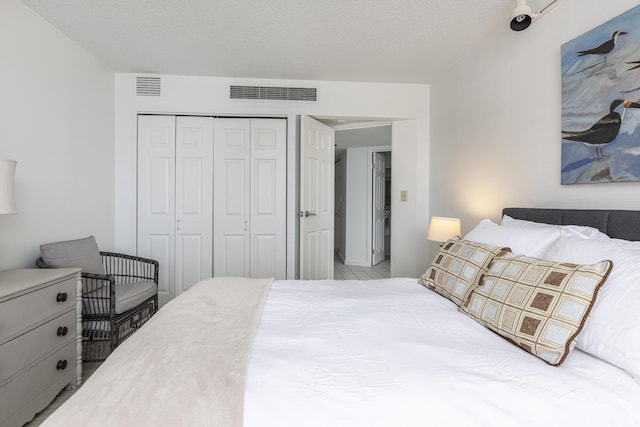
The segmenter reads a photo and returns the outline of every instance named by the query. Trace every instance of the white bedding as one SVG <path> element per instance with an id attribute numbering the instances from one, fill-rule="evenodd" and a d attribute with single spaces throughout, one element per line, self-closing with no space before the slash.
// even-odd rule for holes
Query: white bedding
<path id="1" fill-rule="evenodd" d="M 640 426 L 640 386 L 625 372 L 576 349 L 561 367 L 552 367 L 508 342 L 459 312 L 453 303 L 417 284 L 415 279 L 389 279 L 377 281 L 275 281 L 266 302 L 250 360 L 245 398 L 245 427 L 328 426 Z"/>
<path id="2" fill-rule="evenodd" d="M 424 426 L 640 426 L 640 385 L 622 370 L 575 349 L 560 368 L 553 367 L 509 343 L 457 311 L 455 304 L 418 284 L 415 279 L 390 279 L 375 281 L 274 281 L 268 295 L 249 360 L 244 407 L 245 427 Z M 134 425 L 223 426 L 212 402 L 228 398 L 212 392 L 207 385 L 220 367 L 216 362 L 216 346 L 205 327 L 192 327 L 199 322 L 209 323 L 220 316 L 199 312 L 195 301 L 186 306 L 181 301 L 191 290 L 166 306 L 139 331 L 121 345 L 94 375 L 44 425 L 123 426 Z M 181 325 L 179 307 L 188 314 L 188 332 Z M 144 354 L 146 345 L 160 350 Z M 187 357 L 190 364 L 174 364 Z M 186 333 L 188 339 L 177 339 Z"/>

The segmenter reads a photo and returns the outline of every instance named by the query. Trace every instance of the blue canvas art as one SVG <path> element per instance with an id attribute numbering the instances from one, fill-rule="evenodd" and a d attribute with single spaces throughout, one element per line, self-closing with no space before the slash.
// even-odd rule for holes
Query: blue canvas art
<path id="1" fill-rule="evenodd" d="M 564 44 L 562 48 L 562 122 L 561 183 L 566 184 L 640 181 L 640 5 Z"/>

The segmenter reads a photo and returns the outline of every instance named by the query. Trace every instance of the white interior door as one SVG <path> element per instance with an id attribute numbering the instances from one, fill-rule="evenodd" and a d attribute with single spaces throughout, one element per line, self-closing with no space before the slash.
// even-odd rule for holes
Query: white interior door
<path id="1" fill-rule="evenodd" d="M 146 116 L 138 116 L 138 221 L 137 250 L 139 256 L 155 259 L 159 262 L 159 276 L 158 297 L 161 305 L 172 299 L 176 293 L 173 284 L 175 249 L 175 116 Z"/>
<path id="2" fill-rule="evenodd" d="M 300 279 L 333 279 L 334 260 L 333 256 L 334 222 L 334 145 L 335 137 L 333 129 L 307 116 L 301 116 L 300 207 Z"/>
<path id="3" fill-rule="evenodd" d="M 175 284 L 176 296 L 203 279 L 211 277 L 213 257 L 212 253 L 213 177 L 213 119 L 209 117 L 191 117 L 181 116 L 176 119 L 176 215 Z"/>
<path id="4" fill-rule="evenodd" d="M 286 275 L 286 121 L 282 119 L 251 119 L 251 132 L 250 155 L 251 169 L 250 180 L 251 196 L 249 224 L 250 260 L 250 277 L 285 279 Z"/>
<path id="5" fill-rule="evenodd" d="M 385 215 L 384 211 L 385 199 L 385 156 L 380 153 L 373 153 L 372 189 L 373 195 L 372 248 L 372 265 L 375 265 L 385 260 L 385 238 L 384 234 L 385 228 Z"/>
<path id="6" fill-rule="evenodd" d="M 250 205 L 250 153 L 251 119 L 232 119 L 222 118 L 214 120 L 214 255 L 214 276 L 250 277 L 249 209 Z"/>

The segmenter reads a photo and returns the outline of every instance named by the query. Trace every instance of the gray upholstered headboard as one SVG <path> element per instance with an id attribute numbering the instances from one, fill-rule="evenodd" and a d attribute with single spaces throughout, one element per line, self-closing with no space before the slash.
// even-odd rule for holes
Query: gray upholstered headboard
<path id="1" fill-rule="evenodd" d="M 584 225 L 596 228 L 614 238 L 637 241 L 640 240 L 640 211 L 614 210 L 595 210 L 561 209 L 523 208 L 504 208 L 503 213 L 513 218 L 545 223 L 563 225 Z"/>

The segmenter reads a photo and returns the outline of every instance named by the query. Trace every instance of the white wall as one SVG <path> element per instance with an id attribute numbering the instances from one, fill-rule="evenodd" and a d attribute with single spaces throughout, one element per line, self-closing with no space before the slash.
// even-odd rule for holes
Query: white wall
<path id="1" fill-rule="evenodd" d="M 369 149 L 365 148 L 346 149 L 346 214 L 345 265 L 362 266 L 370 266 L 371 255 L 367 250 L 371 232 L 368 226 L 368 215 L 367 196 L 369 192 L 367 176 L 370 171 Z"/>
<path id="2" fill-rule="evenodd" d="M 398 263 L 391 262 L 391 274 L 398 276 L 416 276 L 426 265 L 427 256 L 424 235 L 428 213 L 429 89 L 427 85 L 360 83 L 340 82 L 234 79 L 210 77 L 161 76 L 163 97 L 135 97 L 135 74 L 116 74 L 116 246 L 122 250 L 134 251 L 136 247 L 136 116 L 137 112 L 246 115 L 274 115 L 287 117 L 289 129 L 288 167 L 290 171 L 295 169 L 298 152 L 294 143 L 296 132 L 296 116 L 300 114 L 358 118 L 402 119 L 394 124 L 394 186 L 407 190 L 413 197 L 412 203 L 404 203 L 395 210 L 393 219 L 398 225 L 394 230 L 405 229 L 405 234 L 398 233 L 398 238 L 405 238 L 394 245 L 392 239 L 392 252 L 396 249 Z M 282 102 L 229 100 L 230 84 L 247 85 L 314 87 L 318 88 L 318 102 Z M 288 205 L 288 243 L 287 256 L 289 261 L 296 258 L 294 239 L 297 206 Z M 296 182 L 291 176 L 288 182 L 288 201 L 295 200 Z M 288 262 L 288 277 L 295 277 L 294 263 Z"/>
<path id="3" fill-rule="evenodd" d="M 334 253 L 340 257 L 344 262 L 345 256 L 345 246 L 346 238 L 345 234 L 346 226 L 346 151 L 343 151 L 336 155 L 335 174 L 335 190 L 334 194 L 335 200 L 334 204 L 336 212 L 334 226 L 335 230 L 334 237 Z"/>
<path id="4" fill-rule="evenodd" d="M 510 31 L 507 21 L 485 40 L 431 85 L 431 215 L 461 217 L 464 234 L 482 218 L 488 217 L 498 220 L 502 208 L 506 206 L 640 209 L 640 183 L 619 183 L 560 186 L 561 110 L 560 49 L 562 44 L 599 25 L 638 4 L 631 0 L 604 1 L 596 0 L 562 1 L 527 30 L 520 33 Z"/>
<path id="5" fill-rule="evenodd" d="M 114 207 L 114 73 L 36 14 L 18 0 L 1 0 L 0 6 L 0 156 L 17 160 L 16 185 L 17 215 L 0 216 L 0 268 L 33 267 L 41 243 L 95 235 L 102 249 L 113 249 Z"/>

